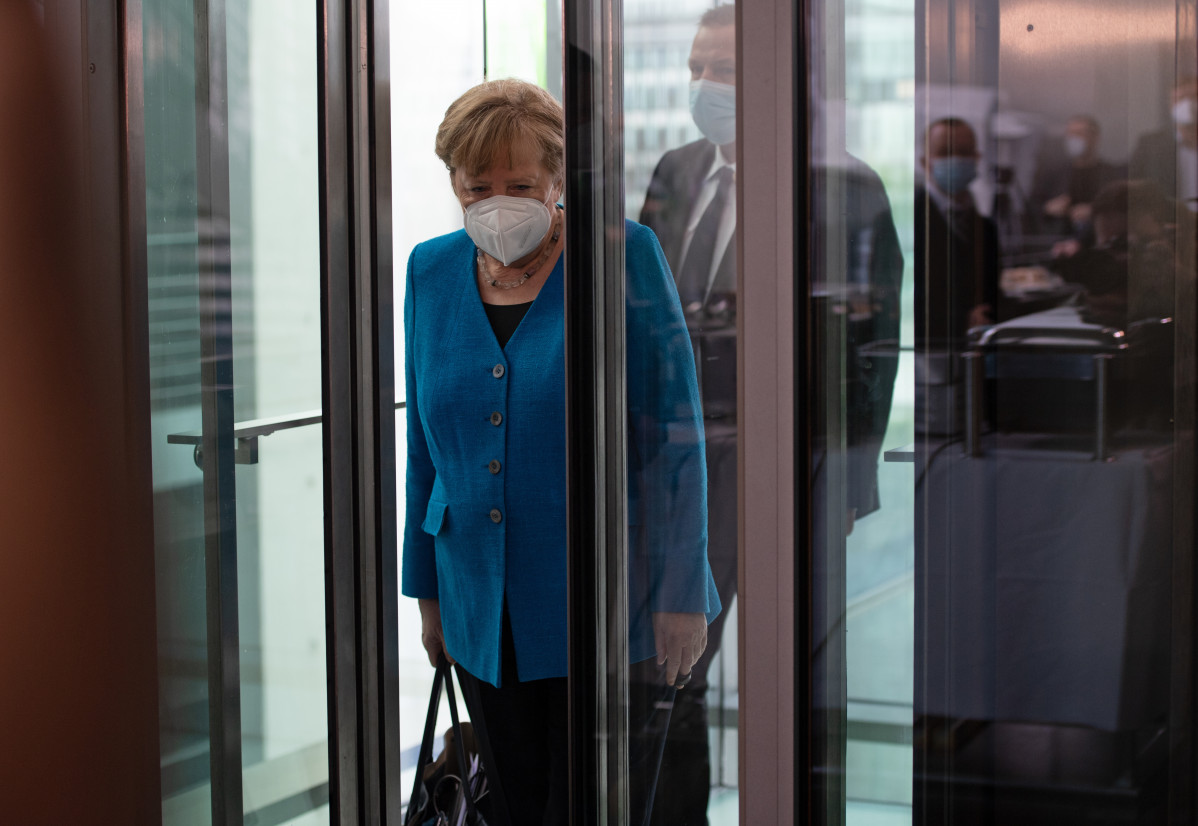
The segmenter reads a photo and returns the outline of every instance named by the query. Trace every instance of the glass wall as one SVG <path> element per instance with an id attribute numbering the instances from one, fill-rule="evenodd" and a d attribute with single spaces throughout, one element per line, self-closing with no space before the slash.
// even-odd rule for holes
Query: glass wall
<path id="1" fill-rule="evenodd" d="M 321 400 L 315 14 L 288 3 L 211 3 L 200 16 L 192 3 L 143 3 L 149 297 L 164 823 L 197 823 L 242 816 L 277 823 L 327 823 L 329 797 Z"/>
<path id="2" fill-rule="evenodd" d="M 1155 823 L 1191 821 L 1192 753 L 1192 375 L 1195 161 L 1194 9 L 1187 4 L 855 1 L 804 10 L 810 71 L 802 80 L 807 107 L 806 293 L 804 326 L 813 331 L 810 421 L 813 443 L 812 643 L 807 655 L 814 685 L 814 767 L 818 823 Z"/>
<path id="3" fill-rule="evenodd" d="M 608 578 L 599 667 L 610 691 L 589 735 L 626 749 L 594 772 L 612 810 L 655 823 L 734 823 L 740 819 L 741 695 L 761 665 L 738 655 L 739 570 L 779 551 L 742 542 L 745 342 L 744 285 L 795 280 L 800 480 L 811 496 L 794 510 L 804 584 L 792 607 L 809 622 L 802 673 L 815 759 L 801 805 L 823 823 L 1186 822 L 1192 818 L 1192 701 L 1194 216 L 1198 195 L 1198 87 L 1193 4 L 1114 0 L 1036 4 L 1012 0 L 858 0 L 802 6 L 797 187 L 796 271 L 738 273 L 744 216 L 766 216 L 741 181 L 767 164 L 736 145 L 769 117 L 744 105 L 744 19 L 711 0 L 627 0 L 586 50 L 566 41 L 559 3 L 459 1 L 429 9 L 393 4 L 390 28 L 395 306 L 404 304 L 408 252 L 463 228 L 463 205 L 432 145 L 448 104 L 483 79 L 518 76 L 561 99 L 576 88 L 569 146 L 594 152 L 563 173 L 589 234 L 568 236 L 572 305 L 601 319 L 597 361 L 571 379 L 595 383 L 607 454 L 593 481 L 604 498 L 595 530 Z M 150 326 L 164 821 L 208 822 L 222 805 L 266 822 L 328 822 L 328 696 L 322 479 L 316 15 L 278 2 L 196 4 L 159 0 L 143 4 Z M 398 619 L 403 794 L 409 790 L 431 681 L 417 601 L 402 599 Z M 516 461 L 536 460 L 566 433 L 487 408 L 487 434 L 535 432 L 542 441 Z M 539 477 L 540 504 L 556 506 L 571 482 L 556 464 Z M 503 347 L 483 379 L 519 383 L 519 360 Z M 402 469 L 409 412 L 401 388 L 395 426 Z M 474 516 L 514 532 L 520 517 L 495 507 Z M 503 481 L 520 470 L 505 457 L 473 469 Z M 558 615 L 526 634 L 558 633 Z"/>
<path id="4" fill-rule="evenodd" d="M 706 493 L 696 494 L 707 512 L 688 512 L 681 500 L 668 509 L 631 514 L 629 518 L 706 523 L 706 555 L 721 608 L 707 628 L 705 651 L 693 667 L 690 684 L 675 693 L 663 688 L 667 675 L 651 660 L 632 669 L 632 729 L 634 789 L 638 770 L 657 782 L 652 823 L 737 823 L 737 726 L 738 692 L 736 621 L 738 516 L 737 505 L 737 420 L 736 89 L 736 23 L 734 6 L 696 0 L 657 2 L 632 0 L 624 4 L 623 50 L 624 68 L 623 147 L 626 215 L 652 229 L 662 249 L 683 313 L 700 400 Z M 669 712 L 645 717 L 636 705 L 646 699 L 669 703 Z M 657 737 L 664 742 L 659 767 L 638 753 Z M 631 345 L 636 317 L 630 315 L 627 334 Z M 629 529 L 634 542 L 641 530 L 635 522 Z M 635 379 L 637 367 L 630 359 L 629 380 Z"/>
<path id="5" fill-rule="evenodd" d="M 817 120 L 814 134 L 828 141 L 822 150 L 827 168 L 837 170 L 816 185 L 817 204 L 838 197 L 852 212 L 843 230 L 813 217 L 817 235 L 844 233 L 847 248 L 833 252 L 826 263 L 832 282 L 847 282 L 852 307 L 844 348 L 859 351 L 860 361 L 845 357 L 847 406 L 848 443 L 862 452 L 865 462 L 851 486 L 867 479 L 874 492 L 863 492 L 845 546 L 846 713 L 845 786 L 847 822 L 871 823 L 891 816 L 901 820 L 911 799 L 911 710 L 913 683 L 914 539 L 911 526 L 914 507 L 909 465 L 881 459 L 913 441 L 914 425 L 913 371 L 914 307 L 913 269 L 915 234 L 912 209 L 913 173 L 915 17 L 911 4 L 864 1 L 844 4 L 844 95 L 831 94 L 823 133 Z"/>
<path id="6" fill-rule="evenodd" d="M 393 218 L 395 307 L 403 306 L 407 258 L 415 244 L 460 228 L 462 212 L 453 194 L 448 174 L 433 152 L 436 130 L 450 102 L 483 78 L 484 34 L 482 3 L 464 0 L 452 4 L 403 6 L 392 3 L 391 37 Z M 411 790 L 434 673 L 421 642 L 421 618 L 415 599 L 399 599 L 400 736 L 403 768 L 401 789 L 406 801 Z M 405 515 L 407 434 L 406 408 L 396 413 L 398 515 Z M 404 336 L 396 329 L 396 372 L 401 372 L 404 362 Z M 441 732 L 448 728 L 448 711 L 441 707 Z M 405 403 L 402 383 L 397 375 L 397 402 Z"/>

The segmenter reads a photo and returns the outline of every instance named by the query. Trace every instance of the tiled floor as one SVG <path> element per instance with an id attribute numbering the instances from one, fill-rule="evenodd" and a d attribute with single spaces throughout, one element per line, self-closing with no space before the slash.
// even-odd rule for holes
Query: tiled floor
<path id="1" fill-rule="evenodd" d="M 911 778 L 913 755 L 911 743 L 913 664 L 913 617 L 914 605 L 913 576 L 909 573 L 900 573 L 849 599 L 847 622 L 848 642 L 849 739 L 846 760 L 847 790 L 846 823 L 851 826 L 908 826 L 911 822 Z M 714 789 L 708 811 L 710 826 L 739 826 L 738 795 L 736 788 Z M 725 776 L 725 782 L 735 782 L 735 773 Z"/>
<path id="2" fill-rule="evenodd" d="M 873 803 L 849 800 L 846 807 L 846 826 L 911 826 L 911 811 L 910 806 Z M 708 811 L 709 826 L 739 826 L 738 797 L 736 789 L 721 789 L 713 792 Z"/>
<path id="3" fill-rule="evenodd" d="M 862 802 L 849 800 L 846 809 L 846 826 L 911 826 L 911 810 L 909 806 L 892 805 Z"/>

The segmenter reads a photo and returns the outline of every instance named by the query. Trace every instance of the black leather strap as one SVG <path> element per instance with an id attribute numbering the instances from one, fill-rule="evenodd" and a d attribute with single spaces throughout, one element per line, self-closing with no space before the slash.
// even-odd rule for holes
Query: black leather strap
<path id="1" fill-rule="evenodd" d="M 421 796 L 427 791 L 424 785 L 424 773 L 432 758 L 433 745 L 436 738 L 436 725 L 442 688 L 443 686 L 447 696 L 459 768 L 462 776 L 457 778 L 461 795 L 465 801 L 468 813 L 468 823 L 475 824 L 482 822 L 469 787 L 469 763 L 467 759 L 450 667 L 442 654 L 437 665 L 432 688 L 424 733 L 416 768 L 416 775 L 405 818 L 405 826 L 414 826 L 414 817 L 420 809 Z"/>
<path id="2" fill-rule="evenodd" d="M 443 681 L 447 673 L 439 665 L 436 670 L 432 687 L 425 728 L 416 766 L 416 773 L 413 790 L 409 799 L 408 807 L 405 817 L 405 826 L 411 826 L 422 794 L 426 792 L 424 785 L 424 772 L 432 758 L 432 750 L 436 735 L 435 730 Z"/>

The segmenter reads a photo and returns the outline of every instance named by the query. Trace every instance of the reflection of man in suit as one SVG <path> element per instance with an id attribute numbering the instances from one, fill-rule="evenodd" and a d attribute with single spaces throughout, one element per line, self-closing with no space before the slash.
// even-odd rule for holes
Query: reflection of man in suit
<path id="1" fill-rule="evenodd" d="M 723 4 L 702 16 L 688 61 L 691 74 L 691 113 L 704 138 L 664 154 L 653 175 L 639 220 L 657 234 L 675 277 L 694 345 L 704 409 L 708 473 L 708 556 L 724 610 L 709 627 L 707 651 L 694 667 L 691 684 L 677 696 L 659 784 L 655 823 L 677 826 L 705 824 L 710 775 L 705 697 L 711 658 L 720 647 L 722 634 L 737 588 L 736 249 L 735 158 L 735 7 Z M 846 378 L 850 456 L 849 519 L 877 509 L 876 468 L 895 378 L 899 317 L 899 288 L 903 262 L 886 194 L 876 174 L 860 161 L 847 155 L 813 170 L 813 189 L 839 192 L 836 215 L 822 215 L 818 238 L 843 238 L 851 322 L 848 336 L 856 350 L 881 338 L 894 342 L 889 351 L 849 359 Z M 835 233 L 821 224 L 825 220 L 839 223 Z"/>
<path id="2" fill-rule="evenodd" d="M 977 211 L 968 185 L 976 178 L 979 156 L 976 136 L 969 124 L 959 118 L 946 118 L 933 122 L 927 129 L 921 163 L 928 184 L 915 192 L 916 286 L 916 333 L 918 341 L 935 346 L 948 345 L 959 351 L 969 328 L 995 321 L 999 275 L 999 246 L 997 226 Z"/>
<path id="3" fill-rule="evenodd" d="M 709 628 L 706 654 L 694 665 L 691 683 L 677 695 L 657 793 L 655 824 L 700 826 L 705 823 L 710 784 L 706 703 L 709 664 L 719 645 L 736 590 L 737 572 L 736 402 L 735 99 L 736 66 L 734 6 L 724 5 L 710 9 L 701 19 L 688 61 L 691 74 L 691 113 L 704 138 L 664 154 L 653 175 L 639 220 L 657 234 L 675 277 L 695 349 L 703 402 L 708 474 L 708 554 L 723 609 Z M 633 679 L 652 680 L 642 673 Z"/>
<path id="4" fill-rule="evenodd" d="M 1125 176 L 1127 170 L 1103 160 L 1100 154 L 1101 127 L 1094 117 L 1084 114 L 1070 116 L 1066 124 L 1063 139 L 1055 153 L 1046 152 L 1038 165 L 1030 199 L 1035 211 L 1033 218 L 1042 233 L 1092 239 L 1091 206 L 1097 193 L 1106 185 Z"/>
<path id="5" fill-rule="evenodd" d="M 848 533 L 852 530 L 853 521 L 880 509 L 877 487 L 878 461 L 887 427 L 897 369 L 901 320 L 900 297 L 903 259 L 887 193 L 879 176 L 867 164 L 845 151 L 829 155 L 811 169 L 809 184 L 814 209 L 809 260 L 830 262 L 816 278 L 813 314 L 825 322 L 837 317 L 844 326 L 846 349 L 841 367 L 844 395 L 847 489 L 844 503 L 848 508 Z"/>
<path id="6" fill-rule="evenodd" d="M 1139 139 L 1129 162 L 1129 178 L 1153 181 L 1163 193 L 1170 195 L 1175 192 L 1191 211 L 1198 209 L 1198 79 L 1190 77 L 1179 81 L 1173 90 L 1171 111 L 1172 127 L 1145 134 Z"/>

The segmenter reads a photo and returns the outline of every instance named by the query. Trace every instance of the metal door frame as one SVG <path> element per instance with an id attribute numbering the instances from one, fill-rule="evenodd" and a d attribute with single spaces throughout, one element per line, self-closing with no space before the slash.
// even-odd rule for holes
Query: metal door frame
<path id="1" fill-rule="evenodd" d="M 397 612 L 399 591 L 396 525 L 394 311 L 390 217 L 389 3 L 385 0 L 319 0 L 318 9 L 320 172 L 323 438 L 325 474 L 326 597 L 329 697 L 330 795 L 333 824 L 400 823 L 400 775 Z"/>
<path id="2" fill-rule="evenodd" d="M 738 608 L 740 693 L 739 774 L 741 823 L 806 823 L 811 767 L 807 724 L 811 689 L 807 655 L 810 630 L 810 590 L 809 435 L 800 412 L 809 345 L 798 328 L 804 284 L 799 253 L 804 227 L 806 186 L 805 79 L 800 61 L 804 4 L 776 4 L 768 0 L 737 1 L 737 216 L 738 284 L 740 327 L 738 334 L 738 419 L 741 423 L 741 451 L 738 459 L 740 556 Z"/>

